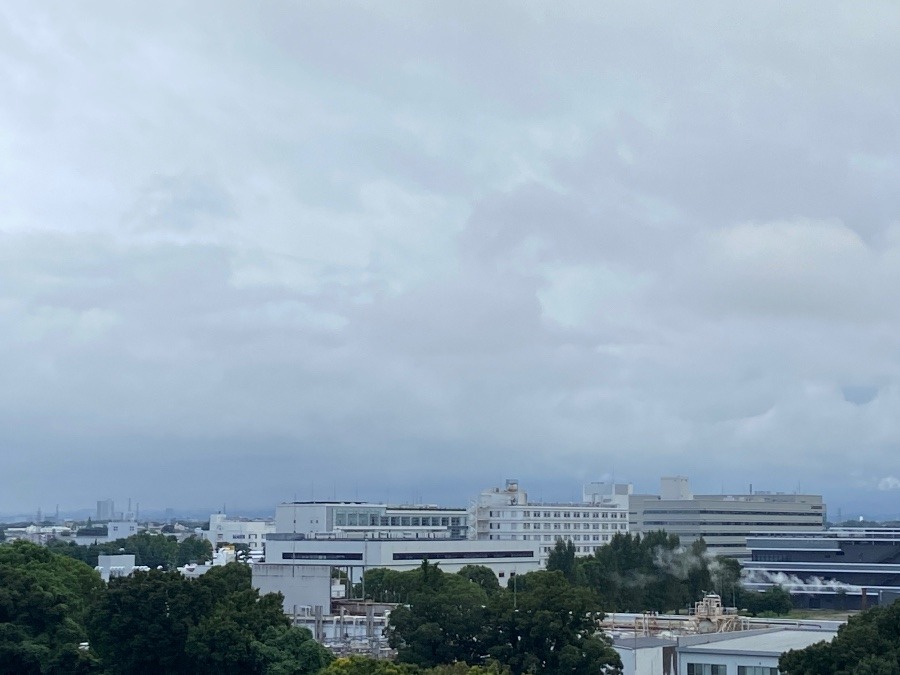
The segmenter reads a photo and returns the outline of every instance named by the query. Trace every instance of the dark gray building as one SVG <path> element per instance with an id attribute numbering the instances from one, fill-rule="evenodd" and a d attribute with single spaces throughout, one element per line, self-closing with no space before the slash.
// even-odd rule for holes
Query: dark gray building
<path id="1" fill-rule="evenodd" d="M 760 590 L 779 584 L 793 595 L 796 606 L 812 608 L 823 607 L 842 609 L 853 609 L 892 601 L 900 595 L 900 529 L 886 528 L 837 528 L 819 533 L 797 532 L 761 532 L 746 539 L 751 554 L 749 560 L 743 561 L 746 587 Z"/>

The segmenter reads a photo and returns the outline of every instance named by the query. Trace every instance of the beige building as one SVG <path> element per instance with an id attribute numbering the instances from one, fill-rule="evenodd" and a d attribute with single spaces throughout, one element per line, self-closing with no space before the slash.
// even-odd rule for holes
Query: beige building
<path id="1" fill-rule="evenodd" d="M 748 558 L 747 535 L 763 532 L 814 532 L 824 530 L 825 506 L 821 495 L 811 495 L 759 492 L 747 494 L 692 495 L 687 477 L 662 477 L 660 495 L 631 495 L 629 502 L 629 528 L 632 533 L 644 533 L 661 530 L 678 535 L 685 546 L 702 537 L 712 554 L 740 558 Z"/>

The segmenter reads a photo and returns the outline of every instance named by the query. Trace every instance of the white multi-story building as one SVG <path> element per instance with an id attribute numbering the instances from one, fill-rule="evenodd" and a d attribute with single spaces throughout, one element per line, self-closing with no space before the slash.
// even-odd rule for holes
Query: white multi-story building
<path id="1" fill-rule="evenodd" d="M 275 523 L 269 520 L 229 519 L 223 512 L 210 515 L 209 529 L 202 531 L 203 536 L 209 540 L 214 550 L 225 544 L 247 544 L 251 550 L 259 550 L 263 548 L 265 538 L 267 534 L 275 532 Z"/>
<path id="2" fill-rule="evenodd" d="M 292 502 L 279 504 L 276 508 L 275 526 L 277 532 L 300 534 L 341 533 L 374 537 L 402 537 L 409 538 L 443 536 L 455 539 L 467 538 L 469 528 L 467 510 L 462 508 L 442 508 L 431 505 L 389 506 L 384 504 L 342 501 L 327 501 L 323 502 Z"/>
<path id="3" fill-rule="evenodd" d="M 471 508 L 472 537 L 481 540 L 533 542 L 537 545 L 542 562 L 546 561 L 558 540 L 572 542 L 578 555 L 589 555 L 607 543 L 615 534 L 628 532 L 628 500 L 632 489 L 630 484 L 592 483 L 584 486 L 583 501 L 571 503 L 553 503 L 529 502 L 526 492 L 519 488 L 518 481 L 508 479 L 504 488 L 493 488 L 483 491 Z"/>

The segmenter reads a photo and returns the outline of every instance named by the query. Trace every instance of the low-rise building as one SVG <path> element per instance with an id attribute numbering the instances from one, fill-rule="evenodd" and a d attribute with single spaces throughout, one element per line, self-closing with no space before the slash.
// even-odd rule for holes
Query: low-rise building
<path id="1" fill-rule="evenodd" d="M 772 628 L 762 630 L 679 637 L 678 642 L 678 673 L 686 675 L 779 675 L 778 662 L 781 655 L 787 651 L 803 649 L 819 642 L 832 640 L 836 634 L 832 631 L 789 628 Z"/>
<path id="2" fill-rule="evenodd" d="M 455 573 L 467 565 L 478 565 L 490 568 L 504 586 L 517 575 L 540 569 L 541 564 L 536 544 L 527 542 L 478 541 L 448 538 L 419 538 L 355 536 L 342 533 L 313 535 L 309 536 L 291 533 L 275 533 L 267 537 L 264 562 L 253 564 L 253 585 L 263 593 L 280 592 L 284 595 L 285 611 L 290 614 L 303 613 L 316 606 L 322 607 L 325 615 L 331 614 L 332 594 L 332 579 L 336 570 L 345 574 L 351 584 L 362 581 L 365 570 L 380 568 L 407 571 L 420 567 L 424 561 L 437 564 L 445 572 Z"/>

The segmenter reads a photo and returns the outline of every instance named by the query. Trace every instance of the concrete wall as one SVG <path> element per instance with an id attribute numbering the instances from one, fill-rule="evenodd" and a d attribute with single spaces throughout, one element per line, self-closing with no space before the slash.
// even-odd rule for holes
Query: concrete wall
<path id="1" fill-rule="evenodd" d="M 259 590 L 261 594 L 279 592 L 284 595 L 284 609 L 287 614 L 299 613 L 306 607 L 322 606 L 324 615 L 331 613 L 331 568 L 327 566 L 314 566 L 287 564 L 262 563 L 252 565 L 252 585 Z"/>

